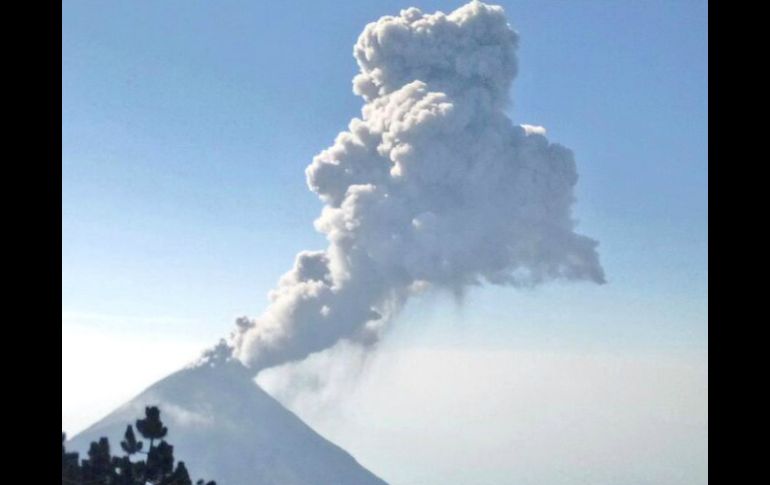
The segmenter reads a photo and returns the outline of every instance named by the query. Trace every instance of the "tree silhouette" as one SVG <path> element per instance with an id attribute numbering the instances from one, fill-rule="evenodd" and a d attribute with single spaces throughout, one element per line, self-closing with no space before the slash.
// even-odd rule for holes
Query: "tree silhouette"
<path id="1" fill-rule="evenodd" d="M 165 441 L 161 441 L 159 445 L 153 448 L 148 452 L 146 478 L 153 483 L 163 483 L 163 480 L 172 474 L 174 461 L 173 452 L 173 446 L 168 445 Z"/>
<path id="2" fill-rule="evenodd" d="M 160 410 L 154 406 L 145 407 L 145 419 L 138 419 L 136 422 L 136 427 L 139 432 L 145 439 L 149 439 L 150 443 L 148 453 L 152 452 L 154 440 L 164 438 L 168 431 L 160 419 Z"/>
<path id="3" fill-rule="evenodd" d="M 136 485 L 137 483 L 141 483 L 140 478 L 142 475 L 143 468 L 139 466 L 144 462 L 137 463 L 133 463 L 127 455 L 122 457 L 113 457 L 112 464 L 117 473 L 116 485 Z"/>
<path id="4" fill-rule="evenodd" d="M 103 437 L 97 442 L 92 442 L 88 452 L 88 459 L 82 461 L 82 473 L 84 482 L 91 482 L 109 484 L 113 483 L 115 474 L 115 470 L 112 466 L 112 458 L 110 452 L 110 447 L 107 438 Z"/>
<path id="5" fill-rule="evenodd" d="M 71 453 L 66 451 L 65 444 L 66 438 L 66 434 L 62 432 L 62 479 L 63 483 L 74 484 L 80 483 L 81 479 L 80 474 L 79 455 L 75 452 Z"/>
<path id="6" fill-rule="evenodd" d="M 145 418 L 136 421 L 136 428 L 143 437 L 150 440 L 150 444 L 146 460 L 133 461 L 132 457 L 141 452 L 144 443 L 137 440 L 131 425 L 127 426 L 121 446 L 125 456 L 111 456 L 108 438 L 103 437 L 89 445 L 88 458 L 79 462 L 79 453 L 68 453 L 65 446 L 66 434 L 62 432 L 62 485 L 194 485 L 184 462 L 180 461 L 174 467 L 175 461 L 173 454 L 174 447 L 163 439 L 169 432 L 160 419 L 160 410 L 156 407 L 146 407 Z M 196 485 L 217 485 L 214 481 L 197 480 Z M 161 440 L 155 447 L 154 440 Z"/>
<path id="7" fill-rule="evenodd" d="M 184 463 L 185 462 L 179 461 L 177 466 L 173 473 L 169 476 L 168 480 L 161 485 L 193 485 L 188 472 Z"/>
<path id="8" fill-rule="evenodd" d="M 138 453 L 142 450 L 143 442 L 137 440 L 134 433 L 132 425 L 128 425 L 126 431 L 124 435 L 124 441 L 121 442 L 121 447 L 129 457 L 134 454 Z"/>

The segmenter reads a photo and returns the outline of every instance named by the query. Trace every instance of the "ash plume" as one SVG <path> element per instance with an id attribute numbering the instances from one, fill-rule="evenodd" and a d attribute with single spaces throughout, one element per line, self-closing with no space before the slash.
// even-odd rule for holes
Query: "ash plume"
<path id="1" fill-rule="evenodd" d="M 326 236 L 329 246 L 323 251 L 302 251 L 271 293 L 268 309 L 256 319 L 239 319 L 232 343 L 234 355 L 255 371 L 306 357 L 344 339 L 371 344 L 414 292 L 436 289 L 461 294 L 470 286 L 484 284 L 532 286 L 558 279 L 605 282 L 594 240 L 576 233 L 571 211 L 578 174 L 571 150 L 547 140 L 543 127 L 514 124 L 506 115 L 511 84 L 517 72 L 517 33 L 508 25 L 502 8 L 475 1 L 449 13 L 425 14 L 413 7 L 367 25 L 353 49 L 360 71 L 353 81 L 353 91 L 364 100 L 361 118 L 354 118 L 329 148 L 316 155 L 306 171 L 308 186 L 325 205 L 314 227 Z"/>

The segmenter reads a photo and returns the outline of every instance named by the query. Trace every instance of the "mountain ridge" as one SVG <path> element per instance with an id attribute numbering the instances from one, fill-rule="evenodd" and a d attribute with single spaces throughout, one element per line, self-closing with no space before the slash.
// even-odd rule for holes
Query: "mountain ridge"
<path id="1" fill-rule="evenodd" d="M 155 405 L 160 408 L 162 419 L 169 429 L 167 441 L 174 446 L 177 459 L 185 462 L 192 477 L 214 480 L 220 485 L 382 485 L 386 483 L 358 463 L 352 455 L 321 436 L 257 385 L 248 369 L 235 359 L 221 345 L 206 352 L 198 361 L 158 381 L 124 404 L 68 441 L 67 447 L 85 456 L 90 442 L 106 435 L 115 453 L 127 425 L 143 415 L 145 406 Z"/>

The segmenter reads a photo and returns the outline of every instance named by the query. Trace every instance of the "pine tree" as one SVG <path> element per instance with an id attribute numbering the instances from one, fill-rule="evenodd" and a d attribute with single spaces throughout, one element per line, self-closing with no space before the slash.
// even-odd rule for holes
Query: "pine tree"
<path id="1" fill-rule="evenodd" d="M 139 461 L 134 463 L 133 462 L 132 472 L 131 472 L 134 477 L 136 481 L 136 485 L 144 485 L 148 482 L 144 479 L 147 475 L 147 467 L 145 461 Z"/>
<path id="2" fill-rule="evenodd" d="M 137 440 L 134 433 L 132 425 L 128 425 L 124 436 L 125 440 L 120 443 L 122 448 L 128 456 L 135 454 L 141 451 L 143 446 L 143 442 Z"/>
<path id="3" fill-rule="evenodd" d="M 127 426 L 121 446 L 126 455 L 122 456 L 111 456 L 108 438 L 103 437 L 97 442 L 91 442 L 87 458 L 78 463 L 78 453 L 68 453 L 65 446 L 66 434 L 62 432 L 62 485 L 193 485 L 184 462 L 178 462 L 174 468 L 173 446 L 163 440 L 168 431 L 160 419 L 160 410 L 156 407 L 146 407 L 145 418 L 136 421 L 136 428 L 143 437 L 150 440 L 150 444 L 146 460 L 132 461 L 132 455 L 141 452 L 143 443 L 137 440 L 131 425 Z M 196 485 L 217 485 L 214 481 L 197 480 Z M 155 440 L 161 440 L 157 446 L 153 446 Z"/>
<path id="4" fill-rule="evenodd" d="M 82 468 L 83 478 L 84 482 L 91 483 L 108 485 L 114 483 L 116 476 L 114 468 L 112 466 L 112 458 L 110 454 L 110 447 L 107 438 L 103 437 L 97 442 L 92 442 L 88 454 L 88 459 L 83 461 Z"/>
<path id="5" fill-rule="evenodd" d="M 164 482 L 161 482 L 161 485 L 193 485 L 188 472 L 184 463 L 185 462 L 180 461 L 172 474 L 168 476 Z"/>
<path id="6" fill-rule="evenodd" d="M 168 431 L 160 419 L 160 411 L 156 406 L 145 407 L 145 419 L 140 419 L 136 421 L 136 428 L 145 439 L 149 439 L 150 443 L 148 453 L 152 452 L 154 440 L 161 439 L 165 437 Z"/>
<path id="7" fill-rule="evenodd" d="M 174 464 L 173 447 L 164 441 L 161 441 L 158 446 L 152 448 L 148 451 L 146 478 L 153 483 L 162 483 L 165 478 L 172 473 Z"/>
<path id="8" fill-rule="evenodd" d="M 128 456 L 124 456 L 122 457 L 113 457 L 112 462 L 113 468 L 117 470 L 117 474 L 116 485 L 143 485 L 143 483 L 140 479 L 140 475 L 136 474 L 137 466 L 132 462 Z"/>
<path id="9" fill-rule="evenodd" d="M 71 485 L 80 484 L 80 475 L 79 456 L 77 452 L 67 452 L 65 446 L 66 434 L 62 432 L 62 485 Z"/>

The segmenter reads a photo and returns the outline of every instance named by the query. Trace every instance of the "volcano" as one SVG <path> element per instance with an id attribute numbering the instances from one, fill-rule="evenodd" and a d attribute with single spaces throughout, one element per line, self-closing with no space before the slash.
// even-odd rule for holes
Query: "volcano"
<path id="1" fill-rule="evenodd" d="M 216 481 L 220 485 L 381 485 L 386 483 L 359 464 L 349 453 L 322 437 L 254 383 L 252 372 L 230 356 L 229 349 L 222 344 L 205 352 L 198 361 L 159 381 L 128 402 L 71 439 L 66 447 L 85 455 L 90 443 L 104 436 L 108 437 L 113 448 L 118 449 L 127 425 L 144 415 L 145 406 L 159 406 L 162 419 L 169 429 L 166 440 L 174 446 L 176 459 L 185 462 L 193 480 L 204 478 Z"/>

